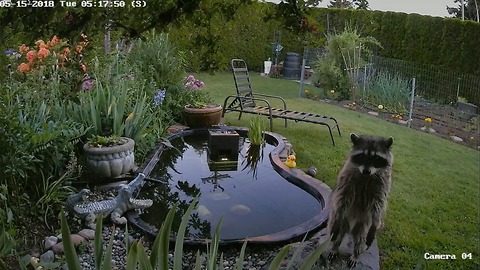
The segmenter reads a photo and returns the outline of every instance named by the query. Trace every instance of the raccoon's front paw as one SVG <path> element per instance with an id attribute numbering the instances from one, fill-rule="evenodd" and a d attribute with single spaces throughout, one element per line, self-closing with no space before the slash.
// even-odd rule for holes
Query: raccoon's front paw
<path id="1" fill-rule="evenodd" d="M 349 258 L 348 257 L 347 264 L 349 268 L 350 266 L 350 269 L 354 268 L 356 266 L 357 262 L 357 261 L 353 256 Z"/>
<path id="2" fill-rule="evenodd" d="M 338 256 L 338 252 L 331 251 L 328 255 L 328 261 L 332 261 L 335 260 Z"/>

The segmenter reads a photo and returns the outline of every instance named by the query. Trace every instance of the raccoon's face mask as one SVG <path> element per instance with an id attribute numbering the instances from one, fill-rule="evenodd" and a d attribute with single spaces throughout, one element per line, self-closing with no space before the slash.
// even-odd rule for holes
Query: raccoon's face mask
<path id="1" fill-rule="evenodd" d="M 353 164 L 355 164 L 361 173 L 367 175 L 371 175 L 381 171 L 393 163 L 393 156 L 390 151 L 393 141 L 392 137 L 387 138 L 370 136 L 359 136 L 353 133 L 350 136 L 353 146 L 352 150 L 350 154 L 350 159 Z"/>

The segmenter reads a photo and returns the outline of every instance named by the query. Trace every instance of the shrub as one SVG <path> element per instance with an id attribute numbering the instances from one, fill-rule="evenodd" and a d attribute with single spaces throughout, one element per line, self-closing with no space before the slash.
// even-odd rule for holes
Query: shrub
<path id="1" fill-rule="evenodd" d="M 370 45 L 380 45 L 374 38 L 368 37 L 361 37 L 357 30 L 350 27 L 346 26 L 343 32 L 334 35 L 332 34 L 327 36 L 327 42 L 325 46 L 326 53 L 318 59 L 316 67 L 314 68 L 316 75 L 315 79 L 324 84 L 324 86 L 337 91 L 340 99 L 355 99 L 356 93 L 358 86 L 359 69 L 365 65 L 371 54 Z"/>

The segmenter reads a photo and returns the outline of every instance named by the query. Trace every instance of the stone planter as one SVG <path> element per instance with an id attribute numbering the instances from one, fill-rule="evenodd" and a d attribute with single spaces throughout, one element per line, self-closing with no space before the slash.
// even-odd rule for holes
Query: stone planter
<path id="1" fill-rule="evenodd" d="M 219 124 L 220 122 L 222 110 L 222 106 L 215 104 L 208 104 L 201 108 L 194 108 L 187 105 L 184 110 L 184 114 L 186 123 L 189 127 L 193 128 L 208 127 Z"/>
<path id="2" fill-rule="evenodd" d="M 134 149 L 135 141 L 129 138 L 122 137 L 124 144 L 106 147 L 94 147 L 87 143 L 83 147 L 85 155 L 86 164 L 89 171 L 103 178 L 115 178 L 130 172 L 134 166 Z"/>

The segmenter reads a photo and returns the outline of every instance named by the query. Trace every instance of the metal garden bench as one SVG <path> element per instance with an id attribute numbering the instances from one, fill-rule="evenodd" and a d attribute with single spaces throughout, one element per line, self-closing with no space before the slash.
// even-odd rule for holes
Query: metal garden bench
<path id="1" fill-rule="evenodd" d="M 333 145 L 336 145 L 332 133 L 332 129 L 336 128 L 340 137 L 341 135 L 338 123 L 336 119 L 332 117 L 311 113 L 288 110 L 287 107 L 286 102 L 282 97 L 278 96 L 257 93 L 253 93 L 252 85 L 250 79 L 247 66 L 245 61 L 241 59 L 231 59 L 231 65 L 237 94 L 227 96 L 224 101 L 222 115 L 223 118 L 226 112 L 239 112 L 239 119 L 241 119 L 242 113 L 247 113 L 268 116 L 270 123 L 270 131 L 273 131 L 273 118 L 277 118 L 284 119 L 285 127 L 287 127 L 287 120 L 293 120 L 297 122 L 304 122 L 322 125 L 327 127 L 329 131 Z M 283 105 L 283 108 L 274 108 L 268 99 L 275 99 L 281 101 Z M 262 104 L 263 106 L 257 105 Z"/>

